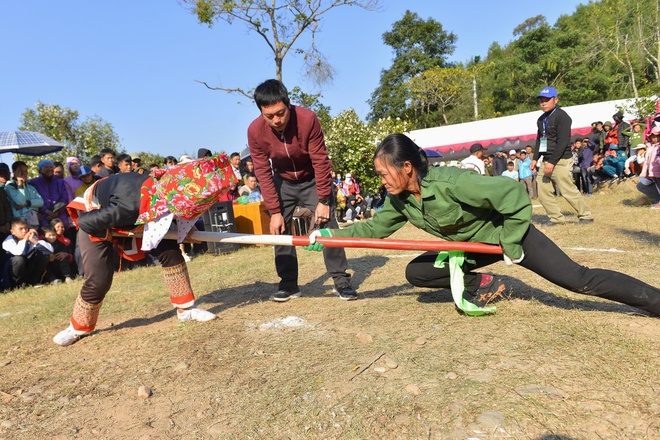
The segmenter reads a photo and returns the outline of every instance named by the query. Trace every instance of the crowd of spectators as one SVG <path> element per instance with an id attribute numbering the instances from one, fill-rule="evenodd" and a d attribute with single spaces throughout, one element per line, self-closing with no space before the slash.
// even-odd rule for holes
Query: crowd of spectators
<path id="1" fill-rule="evenodd" d="M 660 141 L 660 114 L 647 123 L 643 121 L 634 121 L 630 124 L 624 120 L 621 111 L 612 116 L 615 123 L 597 121 L 593 123 L 591 133 L 573 138 L 571 150 L 573 157 L 573 176 L 575 185 L 585 197 L 592 196 L 595 189 L 604 185 L 608 186 L 632 178 L 639 178 L 635 187 L 649 199 L 653 209 L 660 209 L 660 160 L 658 152 Z M 537 199 L 536 177 L 539 171 L 538 165 L 532 170 L 533 147 L 529 145 L 520 150 L 512 149 L 507 152 L 499 146 L 493 155 L 484 154 L 485 148 L 480 144 L 473 144 L 470 149 L 470 156 L 459 163 L 458 167 L 474 170 L 484 175 L 495 176 L 504 176 L 516 179 L 524 185 L 531 199 Z"/>
<path id="2" fill-rule="evenodd" d="M 67 157 L 65 163 L 43 159 L 38 164 L 36 177 L 28 178 L 30 171 L 24 161 L 15 161 L 10 168 L 6 163 L 0 163 L 0 240 L 3 244 L 0 254 L 0 291 L 28 285 L 39 287 L 47 283 L 71 283 L 75 278 L 83 275 L 80 253 L 76 245 L 77 232 L 65 206 L 76 197 L 80 197 L 97 180 L 117 173 L 136 172 L 141 174 L 150 172 L 156 168 L 167 168 L 191 160 L 190 156 L 184 155 L 178 159 L 169 155 L 162 164 L 151 164 L 144 168 L 140 158 L 124 154 L 117 155 L 112 149 L 103 149 L 85 164 L 75 157 Z M 251 160 L 241 160 L 237 152 L 231 156 L 239 183 L 225 196 L 225 200 L 235 200 L 241 192 L 247 192 L 254 201 L 255 195 L 260 196 Z M 121 259 L 117 254 L 115 270 L 132 269 L 137 263 Z M 199 157 L 212 155 L 210 150 L 200 148 Z M 181 247 L 185 258 L 189 260 L 190 248 Z M 146 259 L 143 264 L 154 264 L 154 259 Z M 244 175 L 247 181 L 243 187 Z"/>

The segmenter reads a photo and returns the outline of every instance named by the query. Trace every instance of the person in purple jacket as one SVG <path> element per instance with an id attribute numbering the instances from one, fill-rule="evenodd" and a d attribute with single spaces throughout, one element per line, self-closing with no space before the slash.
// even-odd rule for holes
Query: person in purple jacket
<path id="1" fill-rule="evenodd" d="M 39 162 L 38 166 L 39 176 L 28 181 L 28 183 L 34 187 L 40 195 L 44 202 L 43 206 L 39 209 L 40 225 L 48 225 L 54 218 L 60 218 L 64 223 L 67 228 L 72 225 L 68 214 L 66 210 L 66 206 L 70 201 L 67 189 L 63 180 L 55 177 L 54 172 L 55 167 L 52 161 L 46 159 Z"/>

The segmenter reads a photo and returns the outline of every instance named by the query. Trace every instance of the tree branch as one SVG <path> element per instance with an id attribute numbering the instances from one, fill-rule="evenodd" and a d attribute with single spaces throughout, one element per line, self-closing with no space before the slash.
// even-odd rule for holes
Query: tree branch
<path id="1" fill-rule="evenodd" d="M 205 86 L 209 89 L 212 90 L 217 90 L 224 91 L 231 94 L 232 93 L 238 93 L 251 100 L 254 100 L 253 95 L 247 92 L 240 88 L 233 88 L 215 87 L 209 86 L 206 82 L 198 80 L 194 80 L 194 81 L 204 85 Z"/>

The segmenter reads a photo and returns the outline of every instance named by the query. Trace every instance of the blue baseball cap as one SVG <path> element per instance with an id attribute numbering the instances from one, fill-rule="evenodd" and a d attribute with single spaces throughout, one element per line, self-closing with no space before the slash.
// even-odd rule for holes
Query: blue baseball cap
<path id="1" fill-rule="evenodd" d="M 544 87 L 539 93 L 538 97 L 552 98 L 558 96 L 558 93 L 556 89 L 552 87 L 548 86 Z"/>
<path id="2" fill-rule="evenodd" d="M 89 174 L 92 174 L 93 172 L 90 167 L 89 167 L 85 165 L 81 165 L 79 169 L 78 176 L 79 178 Z"/>

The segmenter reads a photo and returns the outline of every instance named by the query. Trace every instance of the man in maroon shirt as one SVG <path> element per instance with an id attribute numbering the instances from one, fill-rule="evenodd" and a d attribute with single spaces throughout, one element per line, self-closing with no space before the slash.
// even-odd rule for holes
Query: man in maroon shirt
<path id="1" fill-rule="evenodd" d="M 323 133 L 318 119 L 314 111 L 291 105 L 286 87 L 278 80 L 270 79 L 255 88 L 254 99 L 261 113 L 248 127 L 248 145 L 265 204 L 271 215 L 270 234 L 291 234 L 291 223 L 295 206 L 306 207 L 315 213 L 315 219 L 322 228 L 338 228 L 335 216 L 330 214 L 334 211 L 333 183 L 331 176 L 332 165 L 325 146 Z M 298 283 L 298 264 L 295 246 L 275 246 L 275 264 L 280 280 L 278 291 L 271 296 L 271 300 L 283 302 L 301 295 Z M 334 281 L 334 293 L 344 300 L 357 300 L 357 292 L 351 287 L 350 276 L 346 271 L 348 265 L 344 249 L 325 247 L 323 252 L 327 271 Z"/>

